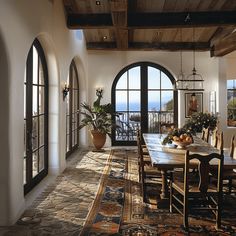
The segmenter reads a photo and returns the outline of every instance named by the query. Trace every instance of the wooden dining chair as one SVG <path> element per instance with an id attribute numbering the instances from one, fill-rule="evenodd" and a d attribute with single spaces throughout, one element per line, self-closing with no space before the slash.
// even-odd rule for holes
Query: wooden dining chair
<path id="1" fill-rule="evenodd" d="M 235 147 L 236 147 L 235 142 L 235 135 L 232 135 L 230 143 L 229 154 L 231 158 L 234 158 L 234 153 L 236 156 Z"/>
<path id="2" fill-rule="evenodd" d="M 142 145 L 141 134 L 141 132 L 137 132 L 137 138 L 138 156 L 139 174 L 139 182 L 141 183 L 142 187 L 142 193 L 143 201 L 146 202 L 147 202 L 147 184 L 149 179 L 153 178 L 157 178 L 161 179 L 161 172 L 151 165 L 151 160 L 147 150 L 146 148 L 147 147 Z"/>
<path id="3" fill-rule="evenodd" d="M 216 127 L 213 131 L 212 136 L 213 141 L 212 146 L 217 147 L 215 148 L 220 149 L 221 147 L 222 145 L 223 147 L 223 132 L 219 132 L 221 131 L 217 128 Z"/>
<path id="4" fill-rule="evenodd" d="M 190 229 L 189 228 L 188 219 L 190 211 L 192 214 L 195 210 L 199 215 L 200 211 L 210 211 L 214 213 L 216 217 L 216 228 L 220 228 L 221 224 L 222 197 L 222 171 L 224 160 L 223 150 L 219 153 L 212 153 L 208 155 L 203 156 L 198 154 L 189 154 L 189 151 L 186 151 L 185 158 L 184 178 L 183 181 L 177 180 L 174 179 L 170 181 L 170 212 L 176 210 L 183 215 L 183 224 L 186 230 Z M 209 171 L 210 163 L 209 163 L 212 159 L 216 159 L 218 164 L 218 170 L 217 185 L 212 185 L 209 179 Z M 192 161 L 198 161 L 199 181 L 190 181 L 190 167 Z"/>
<path id="5" fill-rule="evenodd" d="M 216 136 L 216 148 L 219 150 L 223 150 L 224 146 L 224 138 L 222 130 L 221 132 L 218 132 Z"/>
<path id="6" fill-rule="evenodd" d="M 203 128 L 202 132 L 201 137 L 202 140 L 208 143 L 209 141 L 209 133 L 210 135 L 209 131 L 209 127 L 207 128 Z"/>
<path id="7" fill-rule="evenodd" d="M 227 182 L 228 192 L 229 193 L 233 192 L 232 191 L 233 183 L 234 182 L 232 181 L 236 179 L 236 170 L 234 168 L 230 169 L 226 168 L 228 169 L 223 169 L 223 180 L 229 181 Z M 235 136 L 234 134 L 231 138 L 229 152 L 229 154 L 232 159 L 236 159 L 236 152 L 235 147 L 236 149 L 236 143 Z M 212 176 L 216 178 L 217 174 L 217 170 L 214 166 L 214 168 L 211 168 L 211 172 Z"/>

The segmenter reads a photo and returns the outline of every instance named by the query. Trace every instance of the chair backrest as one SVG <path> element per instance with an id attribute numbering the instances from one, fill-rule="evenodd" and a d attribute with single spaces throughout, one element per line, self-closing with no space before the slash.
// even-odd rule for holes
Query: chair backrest
<path id="1" fill-rule="evenodd" d="M 209 127 L 207 128 L 203 128 L 201 138 L 203 140 L 206 142 L 210 141 L 209 140 Z"/>
<path id="2" fill-rule="evenodd" d="M 163 134 L 167 133 L 175 128 L 176 128 L 176 124 L 172 123 L 160 123 L 160 133 Z"/>
<path id="3" fill-rule="evenodd" d="M 222 190 L 222 172 L 223 168 L 224 160 L 223 150 L 220 151 L 220 155 L 219 153 L 212 153 L 208 155 L 193 154 L 189 154 L 189 150 L 187 150 L 185 156 L 185 170 L 184 175 L 185 193 L 187 196 L 189 189 L 189 181 L 190 165 L 190 161 L 194 160 L 195 159 L 199 162 L 198 167 L 199 175 L 198 190 L 203 193 L 207 193 L 209 185 L 209 180 L 210 162 L 213 158 L 218 160 L 218 173 L 217 192 L 223 191 Z"/>
<path id="4" fill-rule="evenodd" d="M 138 153 L 141 157 L 143 155 L 142 142 L 142 138 L 140 129 L 138 129 L 136 133 L 137 141 Z"/>
<path id="5" fill-rule="evenodd" d="M 212 132 L 212 137 L 213 141 L 212 145 L 215 147 L 217 147 L 217 138 L 218 128 L 216 127 Z"/>
<path id="6" fill-rule="evenodd" d="M 216 138 L 217 141 L 215 142 L 217 142 L 216 147 L 218 150 L 223 150 L 224 145 L 223 132 L 218 132 Z"/>
<path id="7" fill-rule="evenodd" d="M 236 156 L 235 153 L 236 155 L 235 151 L 236 153 L 235 148 L 235 135 L 232 135 L 230 143 L 230 147 L 229 152 L 230 157 L 234 158 Z"/>

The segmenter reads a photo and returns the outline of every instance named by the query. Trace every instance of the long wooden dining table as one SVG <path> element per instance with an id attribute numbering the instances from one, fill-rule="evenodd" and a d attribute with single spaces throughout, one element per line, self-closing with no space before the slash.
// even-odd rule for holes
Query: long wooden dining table
<path id="1" fill-rule="evenodd" d="M 166 136 L 166 134 L 158 134 L 144 133 L 143 136 L 146 145 L 151 159 L 152 166 L 157 168 L 161 172 L 162 178 L 161 199 L 165 199 L 169 198 L 168 193 L 168 184 L 167 182 L 168 172 L 173 170 L 177 168 L 184 168 L 185 162 L 185 155 L 187 149 L 192 153 L 196 153 L 206 155 L 210 153 L 219 152 L 219 150 L 195 136 L 194 137 L 194 142 L 183 149 L 178 148 L 174 145 L 162 145 L 162 141 Z M 236 168 L 236 160 L 231 158 L 226 152 L 224 155 L 224 169 L 229 169 Z M 198 162 L 192 162 L 192 167 L 197 166 Z M 213 165 L 217 165 L 212 159 L 211 164 Z"/>

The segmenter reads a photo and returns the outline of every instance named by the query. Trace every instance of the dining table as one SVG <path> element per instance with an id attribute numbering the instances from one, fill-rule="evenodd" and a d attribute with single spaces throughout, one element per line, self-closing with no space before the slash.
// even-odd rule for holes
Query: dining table
<path id="1" fill-rule="evenodd" d="M 167 134 L 152 133 L 144 133 L 143 135 L 144 141 L 148 150 L 152 165 L 152 166 L 157 168 L 161 172 L 162 182 L 161 195 L 160 195 L 162 199 L 169 199 L 168 189 L 168 185 L 167 178 L 170 171 L 173 171 L 178 168 L 184 168 L 185 164 L 185 155 L 187 149 L 191 153 L 195 153 L 205 155 L 212 153 L 219 153 L 219 150 L 214 147 L 197 136 L 193 136 L 193 143 L 183 148 L 178 148 L 173 144 L 169 144 L 163 145 L 162 142 L 164 138 L 165 138 Z M 226 151 L 224 154 L 224 169 L 231 169 L 236 168 L 236 160 L 230 157 Z M 198 163 L 193 161 L 191 164 L 193 168 L 197 167 Z M 213 160 L 209 163 L 212 165 L 217 165 L 217 161 Z"/>

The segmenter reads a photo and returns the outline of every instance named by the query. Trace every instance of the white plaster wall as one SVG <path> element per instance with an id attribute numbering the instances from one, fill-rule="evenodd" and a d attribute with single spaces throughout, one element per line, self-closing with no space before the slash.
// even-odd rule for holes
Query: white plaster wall
<path id="1" fill-rule="evenodd" d="M 218 95 L 219 93 L 218 100 L 218 108 L 220 120 L 220 127 L 224 133 L 224 147 L 228 148 L 230 145 L 230 140 L 232 135 L 235 135 L 236 131 L 236 127 L 228 127 L 227 124 L 227 80 L 232 79 L 236 79 L 236 71 L 235 67 L 236 61 L 236 53 L 232 53 L 224 57 L 219 59 L 219 72 L 218 91 Z"/>
<path id="2" fill-rule="evenodd" d="M 87 54 L 85 50 L 83 36 L 79 31 L 69 31 L 66 26 L 62 1 L 36 0 L 5 0 L 0 2 L 0 44 L 1 54 L 0 61 L 1 81 L 4 86 L 4 92 L 1 85 L 1 97 L 0 107 L 1 111 L 0 120 L 1 135 L 0 140 L 1 154 L 0 177 L 0 225 L 6 225 L 14 223 L 19 217 L 25 208 L 25 200 L 23 192 L 23 153 L 24 149 L 23 140 L 23 134 L 24 80 L 25 66 L 28 53 L 32 43 L 37 36 L 40 41 L 44 50 L 48 66 L 49 78 L 49 123 L 50 127 L 49 134 L 49 174 L 56 174 L 62 171 L 65 167 L 65 104 L 62 99 L 61 86 L 66 80 L 70 63 L 73 58 L 77 58 L 78 71 L 81 77 L 80 80 L 82 88 L 86 89 Z M 83 92 L 80 100 L 87 100 L 86 96 Z"/>
<path id="3" fill-rule="evenodd" d="M 104 96 L 103 101 L 104 103 L 111 102 L 111 89 L 113 81 L 116 76 L 121 69 L 128 65 L 136 62 L 145 61 L 156 63 L 164 67 L 176 78 L 180 70 L 180 53 L 178 52 L 143 51 L 135 52 L 112 52 L 108 51 L 104 52 L 96 51 L 89 51 L 88 62 L 88 75 L 89 83 L 88 94 L 90 95 L 89 100 L 92 102 L 95 98 L 95 87 L 104 87 Z M 217 91 L 218 87 L 218 58 L 211 58 L 209 52 L 196 52 L 196 69 L 203 77 L 205 81 L 204 84 L 205 91 L 203 91 L 203 111 L 209 111 L 209 91 Z M 186 76 L 192 72 L 193 62 L 193 52 L 183 52 L 183 69 Z M 184 92 L 179 92 L 179 126 L 183 125 L 185 121 L 185 109 Z"/>

